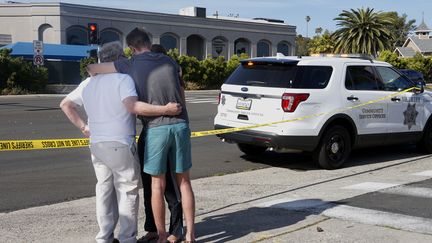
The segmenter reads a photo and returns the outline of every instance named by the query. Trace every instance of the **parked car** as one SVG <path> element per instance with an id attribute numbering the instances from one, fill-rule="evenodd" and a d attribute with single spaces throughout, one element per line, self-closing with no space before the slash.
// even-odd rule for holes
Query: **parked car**
<path id="1" fill-rule="evenodd" d="M 215 129 L 234 128 L 286 120 L 297 120 L 293 122 L 273 124 L 247 130 L 217 135 L 225 142 L 236 143 L 241 151 L 248 155 L 257 155 L 269 150 L 278 152 L 297 151 L 311 152 L 313 158 L 322 168 L 333 169 L 341 167 L 355 148 L 405 143 L 415 143 L 427 153 L 432 153 L 432 93 L 423 89 L 423 85 L 410 80 L 386 62 L 354 58 L 328 57 L 277 57 L 255 58 L 242 61 L 240 65 L 222 85 L 217 114 L 214 120 Z M 409 92 L 397 93 L 412 88 Z"/>
<path id="2" fill-rule="evenodd" d="M 416 83 L 419 82 L 425 82 L 424 77 L 422 73 L 418 71 L 410 69 L 399 69 L 400 72 L 410 79 Z"/>

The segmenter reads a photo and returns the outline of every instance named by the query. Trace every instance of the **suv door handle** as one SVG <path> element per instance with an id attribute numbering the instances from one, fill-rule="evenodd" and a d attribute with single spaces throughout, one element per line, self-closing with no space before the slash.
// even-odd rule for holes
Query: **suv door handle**
<path id="1" fill-rule="evenodd" d="M 400 102 L 402 100 L 398 97 L 393 97 L 392 96 L 391 101 L 397 102 Z"/>
<path id="2" fill-rule="evenodd" d="M 347 96 L 347 100 L 352 101 L 358 101 L 359 99 L 359 98 L 352 95 L 348 97 Z"/>

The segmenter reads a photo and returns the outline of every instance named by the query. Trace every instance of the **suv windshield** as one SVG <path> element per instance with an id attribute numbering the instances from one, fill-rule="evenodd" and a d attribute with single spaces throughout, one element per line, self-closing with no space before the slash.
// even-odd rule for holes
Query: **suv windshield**
<path id="1" fill-rule="evenodd" d="M 247 62 L 243 62 L 231 75 L 224 84 L 265 87 L 284 88 L 320 89 L 325 88 L 327 85 L 332 73 L 332 67 L 328 66 L 297 66 L 297 62 L 284 63 L 272 62 L 256 62 L 251 61 Z"/>

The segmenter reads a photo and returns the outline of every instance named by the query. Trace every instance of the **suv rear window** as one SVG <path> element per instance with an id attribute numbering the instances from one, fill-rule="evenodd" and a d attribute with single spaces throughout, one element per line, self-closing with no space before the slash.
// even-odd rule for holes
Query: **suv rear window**
<path id="1" fill-rule="evenodd" d="M 224 84 L 248 86 L 271 87 L 280 88 L 318 89 L 321 89 L 326 87 L 330 79 L 333 70 L 331 66 L 297 66 L 297 62 L 284 63 L 266 62 L 243 62 L 231 75 Z"/>

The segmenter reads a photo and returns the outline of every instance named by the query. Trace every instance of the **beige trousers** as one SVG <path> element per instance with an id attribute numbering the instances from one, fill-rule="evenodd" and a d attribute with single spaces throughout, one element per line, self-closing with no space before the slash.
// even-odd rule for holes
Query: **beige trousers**
<path id="1" fill-rule="evenodd" d="M 100 230 L 96 237 L 96 242 L 101 243 L 111 243 L 114 238 L 114 232 L 117 222 L 119 223 L 119 233 L 117 238 L 123 243 L 136 242 L 137 230 L 137 222 L 139 203 L 139 197 L 138 193 L 139 185 L 140 169 L 135 142 L 130 145 L 126 145 L 118 142 L 98 142 L 90 145 L 93 165 L 97 179 L 96 190 L 96 215 Z"/>

